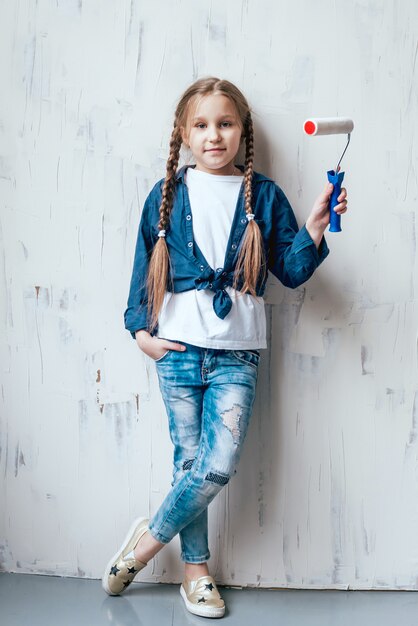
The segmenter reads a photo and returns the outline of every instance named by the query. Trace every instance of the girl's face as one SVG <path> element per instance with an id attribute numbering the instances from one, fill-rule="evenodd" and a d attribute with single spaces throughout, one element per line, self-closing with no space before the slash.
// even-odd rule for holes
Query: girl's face
<path id="1" fill-rule="evenodd" d="M 242 131 L 242 126 L 235 105 L 227 96 L 220 94 L 211 94 L 205 96 L 198 102 L 197 106 L 192 108 L 188 122 L 188 130 L 182 129 L 183 142 L 190 148 L 196 161 L 196 169 L 212 174 L 223 175 L 232 175 L 234 171 L 234 159 L 239 149 Z"/>

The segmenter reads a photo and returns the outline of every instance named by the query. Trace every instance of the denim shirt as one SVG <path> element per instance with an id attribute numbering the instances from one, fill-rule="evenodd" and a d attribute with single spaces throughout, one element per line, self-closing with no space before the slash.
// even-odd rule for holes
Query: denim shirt
<path id="1" fill-rule="evenodd" d="M 235 268 L 241 242 L 248 222 L 245 211 L 244 194 L 244 180 L 241 185 L 224 260 L 223 267 L 211 268 L 194 240 L 191 208 L 184 176 L 189 165 L 184 165 L 176 174 L 173 204 L 169 223 L 166 227 L 166 243 L 170 254 L 171 276 L 166 289 L 176 293 L 194 289 L 208 289 L 214 292 L 213 307 L 218 317 L 223 318 L 229 313 L 232 303 L 225 287 L 232 286 Z M 318 250 L 305 225 L 299 230 L 296 218 L 288 200 L 279 186 L 270 178 L 254 171 L 252 181 L 252 212 L 261 231 L 267 267 L 286 287 L 295 288 L 306 282 L 330 252 L 323 235 Z M 139 225 L 127 307 L 124 314 L 125 327 L 135 339 L 135 331 L 143 329 L 149 330 L 150 322 L 146 284 L 150 257 L 154 246 L 158 239 L 159 210 L 164 180 L 163 177 L 154 185 L 145 202 Z M 268 273 L 260 271 L 255 293 L 259 296 L 264 295 Z M 238 289 L 242 287 L 243 281 L 239 280 Z M 151 334 L 157 334 L 157 326 Z M 245 167 L 238 165 L 242 172 Z"/>

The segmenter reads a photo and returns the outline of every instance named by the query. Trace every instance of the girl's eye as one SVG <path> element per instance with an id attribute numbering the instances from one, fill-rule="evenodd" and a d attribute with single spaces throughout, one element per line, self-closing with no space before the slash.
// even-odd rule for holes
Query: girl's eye
<path id="1" fill-rule="evenodd" d="M 225 126 L 227 127 L 232 126 L 232 123 L 230 122 L 225 121 L 220 123 L 221 126 Z M 197 123 L 195 126 L 200 129 L 205 127 L 206 125 L 203 123 Z"/>

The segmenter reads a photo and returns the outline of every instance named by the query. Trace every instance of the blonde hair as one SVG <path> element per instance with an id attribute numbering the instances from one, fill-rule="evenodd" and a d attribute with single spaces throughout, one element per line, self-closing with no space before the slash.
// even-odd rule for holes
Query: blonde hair
<path id="1" fill-rule="evenodd" d="M 252 215 L 252 189 L 254 145 L 252 116 L 247 100 L 239 89 L 231 82 L 214 77 L 198 79 L 183 93 L 176 107 L 164 182 L 162 190 L 162 197 L 159 213 L 158 230 L 165 230 L 169 223 L 174 196 L 176 174 L 182 142 L 182 129 L 187 129 L 191 104 L 196 102 L 197 98 L 212 94 L 219 94 L 227 96 L 235 106 L 243 131 L 242 139 L 245 138 L 244 196 L 246 215 Z M 261 233 L 258 225 L 254 219 L 250 219 L 245 230 L 244 238 L 240 249 L 234 274 L 233 288 L 237 289 L 239 279 L 243 281 L 241 292 L 256 295 L 256 286 L 260 271 L 265 272 L 264 252 Z M 147 280 L 149 316 L 151 332 L 156 326 L 162 306 L 169 276 L 170 259 L 165 237 L 160 236 L 154 247 L 150 261 Z"/>

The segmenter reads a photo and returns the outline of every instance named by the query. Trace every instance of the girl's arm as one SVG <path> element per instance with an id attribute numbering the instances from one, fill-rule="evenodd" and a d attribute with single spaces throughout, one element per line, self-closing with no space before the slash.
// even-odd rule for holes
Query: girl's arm
<path id="1" fill-rule="evenodd" d="M 151 221 L 152 209 L 155 204 L 155 187 L 148 196 L 145 202 L 141 216 L 138 231 L 127 305 L 124 315 L 125 328 L 130 331 L 133 338 L 135 339 L 135 332 L 139 330 L 148 328 L 148 298 L 146 284 L 150 257 L 153 249 L 154 243 L 151 230 Z"/>
<path id="2" fill-rule="evenodd" d="M 307 221 L 300 230 L 290 203 L 281 188 L 275 185 L 271 216 L 272 226 L 269 249 L 268 268 L 286 287 L 295 288 L 307 281 L 330 252 L 323 234 L 325 228 L 324 207 L 325 197 L 319 196 Z"/>
<path id="3" fill-rule="evenodd" d="M 149 324 L 148 309 L 148 295 L 146 283 L 149 266 L 149 262 L 157 236 L 152 234 L 152 224 L 158 222 L 158 218 L 161 196 L 158 182 L 145 201 L 139 225 L 132 273 L 127 306 L 124 314 L 125 328 L 130 331 L 140 349 L 154 360 L 161 357 L 169 350 L 183 351 L 185 347 L 180 344 L 151 335 L 148 331 Z"/>

